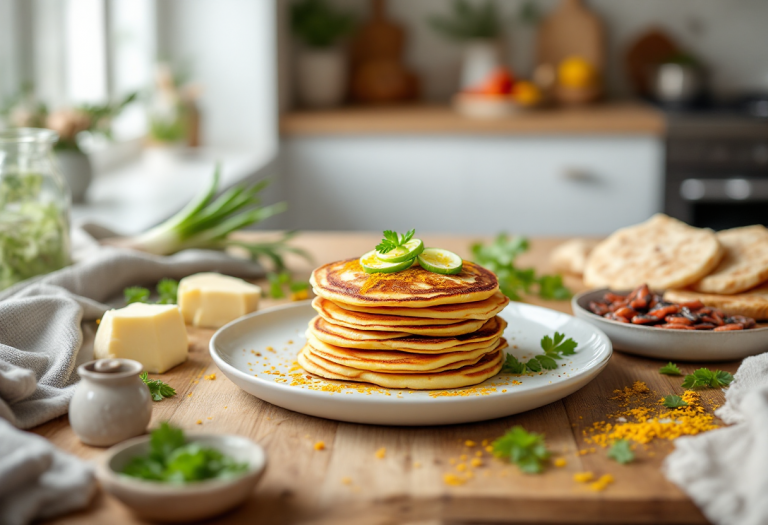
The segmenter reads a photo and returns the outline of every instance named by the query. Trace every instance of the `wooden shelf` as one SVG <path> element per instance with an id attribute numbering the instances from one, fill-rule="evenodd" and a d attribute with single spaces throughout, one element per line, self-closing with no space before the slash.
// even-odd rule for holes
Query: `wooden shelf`
<path id="1" fill-rule="evenodd" d="M 632 102 L 611 102 L 583 108 L 557 108 L 525 111 L 503 119 L 491 120 L 472 119 L 459 115 L 446 105 L 422 105 L 374 107 L 348 107 L 330 110 L 289 112 L 280 117 L 280 132 L 284 136 L 375 134 L 472 134 L 503 135 L 507 134 L 570 135 L 598 134 L 661 135 L 665 128 L 665 121 L 662 113 L 650 106 Z"/>

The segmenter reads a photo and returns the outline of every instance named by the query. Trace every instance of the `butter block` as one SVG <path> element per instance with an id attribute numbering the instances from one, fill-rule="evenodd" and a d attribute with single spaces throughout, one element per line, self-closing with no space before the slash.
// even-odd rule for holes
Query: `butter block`
<path id="1" fill-rule="evenodd" d="M 124 358 L 136 360 L 142 364 L 145 371 L 152 373 L 163 373 L 186 360 L 188 355 L 188 340 L 184 321 L 178 306 L 153 304 L 133 303 L 123 308 L 111 310 L 105 313 L 99 325 L 94 343 L 94 355 L 96 359 L 111 358 Z"/>
<path id="2" fill-rule="evenodd" d="M 179 282 L 178 295 L 179 306 L 186 323 L 197 327 L 218 328 L 242 316 L 257 310 L 261 293 L 261 287 L 249 283 L 241 279 L 216 273 L 199 273 L 184 278 Z"/>

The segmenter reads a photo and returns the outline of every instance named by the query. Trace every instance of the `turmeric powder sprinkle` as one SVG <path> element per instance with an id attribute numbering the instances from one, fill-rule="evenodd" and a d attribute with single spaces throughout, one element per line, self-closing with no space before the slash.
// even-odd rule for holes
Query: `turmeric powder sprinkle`
<path id="1" fill-rule="evenodd" d="M 314 444 L 314 449 L 318 451 L 321 451 L 325 449 L 326 447 L 324 441 L 319 441 Z"/>
<path id="2" fill-rule="evenodd" d="M 386 448 L 382 447 L 376 451 L 375 456 L 378 459 L 382 459 L 385 457 L 386 453 Z"/>

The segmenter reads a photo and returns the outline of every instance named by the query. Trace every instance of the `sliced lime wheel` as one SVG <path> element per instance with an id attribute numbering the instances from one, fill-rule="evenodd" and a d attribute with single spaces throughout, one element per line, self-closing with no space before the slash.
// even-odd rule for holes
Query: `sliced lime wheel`
<path id="1" fill-rule="evenodd" d="M 462 271 L 463 263 L 462 259 L 456 254 L 447 250 L 436 248 L 426 248 L 417 258 L 420 265 L 427 270 L 435 273 L 447 275 L 457 274 Z"/>
<path id="2" fill-rule="evenodd" d="M 367 273 L 388 273 L 400 271 L 409 268 L 413 263 L 413 259 L 395 263 L 382 261 L 377 256 L 376 250 L 374 250 L 362 255 L 359 261 L 363 269 Z"/>
<path id="3" fill-rule="evenodd" d="M 387 262 L 401 262 L 411 260 L 415 258 L 424 251 L 424 243 L 419 239 L 412 239 L 403 245 L 393 249 L 386 253 L 376 252 L 376 256 L 382 261 Z"/>

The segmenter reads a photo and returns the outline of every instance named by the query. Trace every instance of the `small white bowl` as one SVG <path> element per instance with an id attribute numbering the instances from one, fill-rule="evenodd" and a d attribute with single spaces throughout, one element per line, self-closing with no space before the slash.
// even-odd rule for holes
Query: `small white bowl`
<path id="1" fill-rule="evenodd" d="M 581 292 L 572 298 L 572 308 L 575 317 L 582 319 L 598 327 L 606 333 L 617 350 L 646 357 L 677 361 L 724 361 L 740 359 L 768 351 L 768 327 L 754 328 L 746 330 L 720 332 L 659 329 L 648 326 L 622 323 L 606 319 L 589 311 L 589 301 L 601 301 L 608 288 Z"/>
<path id="2" fill-rule="evenodd" d="M 104 490 L 122 502 L 141 518 L 154 521 L 173 522 L 186 522 L 202 520 L 223 513 L 243 502 L 249 497 L 265 470 L 266 458 L 264 450 L 257 444 L 246 438 L 232 435 L 191 434 L 186 437 L 191 442 L 198 443 L 216 449 L 240 462 L 248 462 L 249 468 L 245 473 L 230 479 L 214 479 L 181 485 L 148 481 L 126 476 L 120 473 L 132 457 L 148 455 L 150 436 L 146 435 L 126 441 L 107 450 L 97 471 L 97 476 Z"/>

